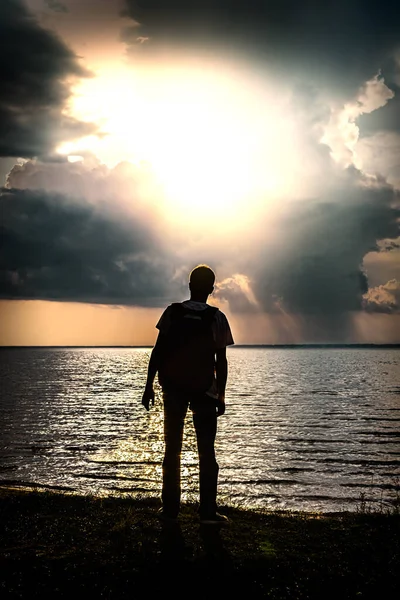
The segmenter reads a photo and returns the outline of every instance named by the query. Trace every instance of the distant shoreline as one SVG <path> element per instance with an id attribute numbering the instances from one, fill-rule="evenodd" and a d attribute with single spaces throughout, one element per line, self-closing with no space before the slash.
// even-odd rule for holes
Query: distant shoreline
<path id="1" fill-rule="evenodd" d="M 236 348 L 245 349 L 247 348 L 252 349 L 262 348 L 269 349 L 400 349 L 400 343 L 390 344 L 349 344 L 312 343 L 308 344 L 236 344 L 228 349 L 232 350 Z M 106 348 L 115 349 L 132 349 L 143 348 L 150 349 L 154 345 L 96 345 L 92 346 L 80 345 L 72 345 L 68 346 L 64 345 L 44 346 L 30 346 L 14 345 L 12 346 L 0 346 L 0 350 L 35 349 L 102 349 Z"/>

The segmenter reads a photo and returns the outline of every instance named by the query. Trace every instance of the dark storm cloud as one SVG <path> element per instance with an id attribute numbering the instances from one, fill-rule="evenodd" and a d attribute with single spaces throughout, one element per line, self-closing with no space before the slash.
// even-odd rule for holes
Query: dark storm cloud
<path id="1" fill-rule="evenodd" d="M 2 221 L 0 234 L 1 244 L 0 267 L 0 297 L 7 298 L 53 299 L 114 304 L 158 305 L 172 278 L 166 256 L 155 240 L 150 227 L 144 223 L 131 218 L 114 217 L 99 204 L 95 205 L 57 194 L 36 190 L 3 189 L 0 195 Z"/>
<path id="2" fill-rule="evenodd" d="M 300 67 L 306 69 L 307 77 L 325 78 L 328 82 L 334 73 L 336 82 L 354 89 L 380 68 L 399 44 L 400 24 L 397 3 L 374 0 L 338 0 L 334 2 L 317 2 L 313 0 L 214 0 L 126 0 L 127 13 L 142 25 L 140 35 L 150 37 L 152 43 L 191 44 L 215 45 L 219 43 L 239 52 L 248 52 L 254 57 L 259 56 L 270 67 L 289 69 L 294 72 Z"/>
<path id="3" fill-rule="evenodd" d="M 77 58 L 55 34 L 41 27 L 20 0 L 0 0 L 0 38 L 1 42 L 0 65 L 0 156 L 29 157 L 51 153 L 57 144 L 66 139 L 78 137 L 93 130 L 91 125 L 83 123 L 61 114 L 70 93 L 64 79 L 71 77 L 88 75 L 77 63 Z"/>
<path id="4" fill-rule="evenodd" d="M 363 258 L 370 250 L 385 251 L 398 243 L 400 211 L 398 194 L 389 185 L 364 178 L 354 169 L 349 169 L 334 190 L 320 199 L 287 203 L 264 213 L 266 235 L 256 245 L 252 238 L 228 243 L 223 251 L 213 248 L 213 240 L 206 237 L 193 263 L 188 264 L 189 242 L 182 232 L 176 235 L 175 244 L 161 242 L 162 223 L 156 213 L 143 212 L 139 196 L 133 202 L 132 193 L 135 174 L 121 165 L 112 170 L 99 166 L 90 169 L 79 163 L 50 164 L 33 162 L 13 168 L 7 181 L 15 187 L 3 190 L 0 198 L 3 226 L 0 234 L 2 243 L 0 264 L 1 276 L 0 295 L 4 298 L 40 298 L 148 306 L 160 306 L 185 295 L 187 274 L 196 262 L 206 261 L 216 268 L 219 278 L 218 296 L 228 299 L 233 312 L 267 312 L 299 314 L 318 320 L 318 327 L 340 337 L 349 325 L 345 317 L 351 311 L 395 312 L 389 291 L 362 298 L 368 291 L 368 280 L 362 269 Z M 176 276 L 183 263 L 187 266 Z M 226 263 L 233 266 L 226 272 Z"/>
<path id="5" fill-rule="evenodd" d="M 368 280 L 362 269 L 363 258 L 370 251 L 379 250 L 378 241 L 384 238 L 396 238 L 399 234 L 400 198 L 392 187 L 383 182 L 372 185 L 354 169 L 349 169 L 344 182 L 322 200 L 290 205 L 285 208 L 285 213 L 279 217 L 279 225 L 285 236 L 277 243 L 268 244 L 268 240 L 258 256 L 259 265 L 253 270 L 254 292 L 266 310 L 275 310 L 277 297 L 286 311 L 291 313 L 333 315 L 362 309 L 362 297 L 368 290 Z"/>

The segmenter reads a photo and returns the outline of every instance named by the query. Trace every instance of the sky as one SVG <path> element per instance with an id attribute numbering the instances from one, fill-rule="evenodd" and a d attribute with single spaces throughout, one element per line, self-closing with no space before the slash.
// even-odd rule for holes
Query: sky
<path id="1" fill-rule="evenodd" d="M 216 273 L 216 287 L 209 301 L 227 314 L 236 344 L 342 343 L 400 343 L 400 20 L 395 2 L 371 0 L 324 3 L 303 0 L 4 0 L 0 4 L 0 241 L 0 345 L 153 345 L 156 335 L 155 324 L 167 304 L 188 298 L 188 272 L 199 263 L 209 264 Z"/>

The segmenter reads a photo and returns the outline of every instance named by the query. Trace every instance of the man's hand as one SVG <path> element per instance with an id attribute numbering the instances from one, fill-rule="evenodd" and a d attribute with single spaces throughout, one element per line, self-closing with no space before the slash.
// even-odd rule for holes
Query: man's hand
<path id="1" fill-rule="evenodd" d="M 146 385 L 146 387 L 142 397 L 142 404 L 146 409 L 148 412 L 151 403 L 152 407 L 154 404 L 155 393 L 152 385 Z"/>
<path id="2" fill-rule="evenodd" d="M 225 412 L 225 395 L 224 393 L 220 393 L 218 396 L 217 403 L 217 417 L 222 416 Z"/>

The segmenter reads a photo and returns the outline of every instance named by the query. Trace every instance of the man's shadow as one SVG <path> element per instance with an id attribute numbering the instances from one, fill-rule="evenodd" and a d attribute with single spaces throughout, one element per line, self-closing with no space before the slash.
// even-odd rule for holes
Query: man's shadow
<path id="1" fill-rule="evenodd" d="M 209 525 L 200 525 L 199 533 L 203 546 L 205 559 L 210 562 L 228 565 L 231 561 L 231 556 L 224 544 L 223 538 L 221 536 L 221 527 Z"/>
<path id="2" fill-rule="evenodd" d="M 174 562 L 178 563 L 188 558 L 188 551 L 180 526 L 178 522 L 163 522 L 160 535 L 160 540 L 161 558 L 162 562 L 170 563 Z"/>
<path id="3" fill-rule="evenodd" d="M 197 559 L 211 563 L 225 564 L 226 565 L 231 562 L 231 556 L 229 552 L 225 547 L 223 539 L 221 536 L 221 528 L 217 526 L 204 525 L 200 525 L 199 532 L 198 548 L 190 547 L 185 540 L 180 526 L 178 522 L 163 522 L 160 537 L 161 561 L 169 563 L 178 563 L 182 561 L 188 561 L 193 562 Z"/>

